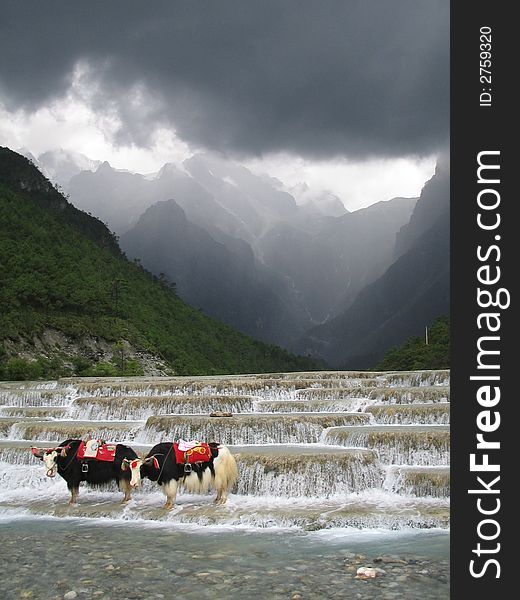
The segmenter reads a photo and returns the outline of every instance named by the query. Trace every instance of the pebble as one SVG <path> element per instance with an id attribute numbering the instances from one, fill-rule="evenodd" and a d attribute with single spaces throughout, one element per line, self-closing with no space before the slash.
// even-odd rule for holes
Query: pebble
<path id="1" fill-rule="evenodd" d="M 63 597 L 64 600 L 74 600 L 78 595 L 76 591 L 75 590 L 71 590 L 64 594 Z"/>
<path id="2" fill-rule="evenodd" d="M 379 568 L 369 567 L 359 567 L 355 573 L 359 576 L 364 576 L 367 578 L 373 578 L 387 574 L 385 570 Z"/>

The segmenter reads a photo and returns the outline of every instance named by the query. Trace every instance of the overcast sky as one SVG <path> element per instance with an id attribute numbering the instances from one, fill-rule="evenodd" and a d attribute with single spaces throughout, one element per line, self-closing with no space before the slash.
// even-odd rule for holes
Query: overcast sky
<path id="1" fill-rule="evenodd" d="M 24 146 L 36 154 L 57 147 L 77 150 L 97 159 L 107 159 L 116 166 L 143 172 L 156 170 L 164 161 L 177 161 L 199 150 L 216 150 L 294 185 L 300 181 L 339 194 L 350 209 L 397 195 L 415 195 L 432 171 L 436 155 L 447 143 L 449 132 L 449 0 L 178 0 L 95 0 L 72 2 L 68 0 L 3 0 L 0 12 L 0 143 L 16 148 Z"/>

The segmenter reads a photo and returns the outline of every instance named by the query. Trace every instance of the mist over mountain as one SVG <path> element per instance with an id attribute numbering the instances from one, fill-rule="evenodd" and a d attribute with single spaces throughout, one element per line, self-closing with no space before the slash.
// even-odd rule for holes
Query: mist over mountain
<path id="1" fill-rule="evenodd" d="M 243 240 L 232 238 L 227 239 L 225 244 L 213 238 L 206 229 L 189 221 L 183 209 L 173 200 L 157 202 L 146 210 L 134 228 L 120 237 L 121 247 L 130 258 L 138 258 L 144 267 L 156 274 L 164 274 L 168 280 L 175 282 L 177 293 L 189 304 L 227 323 L 233 323 L 236 328 L 259 339 L 288 345 L 291 334 L 304 331 L 290 307 L 276 291 L 284 286 L 256 261 L 251 247 Z M 226 238 L 222 232 L 220 239 Z"/>
<path id="2" fill-rule="evenodd" d="M 338 196 L 329 191 L 325 191 L 317 192 L 311 189 L 307 183 L 303 182 L 291 187 L 287 190 L 295 199 L 298 205 L 304 208 L 309 215 L 318 216 L 331 216 L 335 217 L 343 215 L 349 212 L 344 205 Z"/>
<path id="3" fill-rule="evenodd" d="M 265 264 L 272 270 L 285 278 L 305 307 L 311 322 L 320 323 L 351 303 L 362 287 L 377 278 L 390 264 L 397 231 L 409 218 L 417 199 L 397 198 L 391 201 L 378 203 L 364 209 L 333 218 L 300 221 L 300 227 L 291 224 L 281 223 L 269 230 L 257 243 Z"/>
<path id="4" fill-rule="evenodd" d="M 396 198 L 349 213 L 336 195 L 312 190 L 305 183 L 288 189 L 276 178 L 259 174 L 216 153 L 196 154 L 178 165 L 168 162 L 156 173 L 144 175 L 113 168 L 109 163 L 80 158 L 76 167 L 60 173 L 73 173 L 68 182 L 62 183 L 74 204 L 101 219 L 120 236 L 121 247 L 130 258 L 139 259 L 148 270 L 174 284 L 180 297 L 191 305 L 256 338 L 321 357 L 338 366 L 355 358 L 356 365 L 368 366 L 381 357 L 389 346 L 417 332 L 417 324 L 428 315 L 433 319 L 447 310 L 442 301 L 444 283 L 425 280 L 423 269 L 434 275 L 447 261 L 441 230 L 436 238 L 431 229 L 447 213 L 449 200 L 449 177 L 441 175 L 448 165 L 440 161 L 436 175 L 424 186 L 419 203 L 416 198 Z M 53 159 L 51 152 L 43 156 L 47 164 L 62 164 L 63 151 Z"/>
<path id="5" fill-rule="evenodd" d="M 407 336 L 423 334 L 425 326 L 440 315 L 449 313 L 450 288 L 449 251 L 450 225 L 449 200 L 449 164 L 447 158 L 439 161 L 434 177 L 425 185 L 408 224 L 397 235 L 395 253 L 398 257 L 382 276 L 362 290 L 350 307 L 337 317 L 311 330 L 294 347 L 305 353 L 323 357 L 334 366 L 345 368 L 368 368 L 381 359 L 387 349 L 402 342 Z"/>
<path id="6" fill-rule="evenodd" d="M 396 241 L 395 250 L 396 258 L 409 250 L 420 237 L 427 232 L 430 227 L 440 218 L 446 219 L 449 208 L 450 197 L 449 158 L 446 154 L 440 156 L 437 162 L 436 175 L 426 183 L 421 193 L 421 201 L 417 205 L 411 217 L 409 222 L 404 225 L 398 233 Z"/>
<path id="7" fill-rule="evenodd" d="M 19 153 L 30 159 L 40 170 L 47 178 L 64 188 L 67 187 L 72 177 L 83 171 L 95 171 L 103 162 L 99 160 L 93 160 L 78 152 L 61 149 L 44 152 L 36 158 L 31 152 L 25 149 L 20 149 Z"/>

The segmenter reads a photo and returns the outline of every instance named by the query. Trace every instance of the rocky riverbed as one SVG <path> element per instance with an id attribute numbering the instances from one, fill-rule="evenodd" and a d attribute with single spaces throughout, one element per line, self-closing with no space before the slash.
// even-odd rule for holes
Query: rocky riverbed
<path id="1" fill-rule="evenodd" d="M 172 599 L 179 600 L 238 600 L 245 597 L 266 600 L 445 600 L 449 597 L 448 533 L 438 531 L 420 532 L 329 532 L 325 535 L 286 531 L 266 532 L 156 527 L 137 524 L 103 525 L 82 520 L 19 519 L 0 521 L 0 535 L 3 558 L 0 597 L 5 600 L 31 599 L 36 600 L 132 600 Z M 368 580 L 356 579 L 359 567 L 375 567 L 384 573 Z"/>

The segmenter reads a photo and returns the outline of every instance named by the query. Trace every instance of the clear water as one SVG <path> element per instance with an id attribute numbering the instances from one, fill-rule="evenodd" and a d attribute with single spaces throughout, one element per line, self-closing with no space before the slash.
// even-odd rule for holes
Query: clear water
<path id="1" fill-rule="evenodd" d="M 406 532 L 337 530 L 320 533 L 301 533 L 285 530 L 257 531 L 253 530 L 229 531 L 219 528 L 145 526 L 135 523 L 101 525 L 79 519 L 18 519 L 0 521 L 0 537 L 3 553 L 3 575 L 0 581 L 0 595 L 5 600 L 25 598 L 52 600 L 73 596 L 79 598 L 101 598 L 111 600 L 163 598 L 181 600 L 208 598 L 219 600 L 254 598 L 260 600 L 295 599 L 358 599 L 445 600 L 449 597 L 448 574 L 449 534 L 440 531 Z M 358 566 L 378 566 L 386 571 L 385 575 L 365 582 L 355 578 Z"/>

